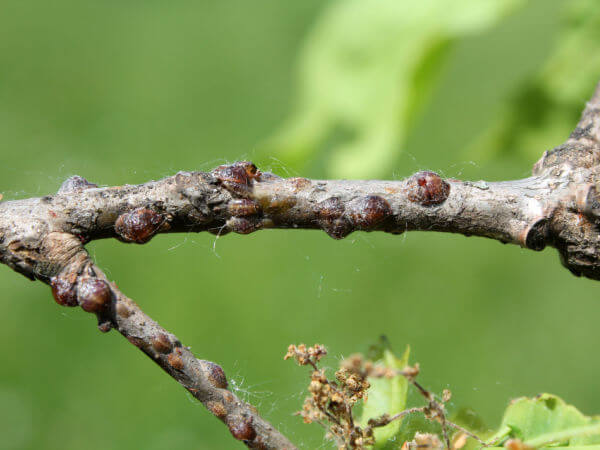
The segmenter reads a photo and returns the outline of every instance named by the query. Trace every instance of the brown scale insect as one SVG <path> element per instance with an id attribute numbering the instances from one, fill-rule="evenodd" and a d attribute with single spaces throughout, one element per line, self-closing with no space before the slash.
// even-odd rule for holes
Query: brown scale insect
<path id="1" fill-rule="evenodd" d="M 317 208 L 318 224 L 329 236 L 335 239 L 341 239 L 345 237 L 353 231 L 353 227 L 344 216 L 345 209 L 339 198 L 335 197 L 330 197 L 318 203 Z"/>
<path id="2" fill-rule="evenodd" d="M 227 220 L 226 225 L 229 230 L 239 234 L 248 234 L 260 229 L 261 225 L 260 222 L 253 221 L 245 218 L 239 217 L 233 217 Z"/>
<path id="3" fill-rule="evenodd" d="M 168 362 L 171 366 L 172 367 L 177 370 L 182 370 L 184 367 L 184 363 L 182 359 L 178 354 L 174 353 L 170 353 L 167 358 Z"/>
<path id="4" fill-rule="evenodd" d="M 218 418 L 222 419 L 226 416 L 227 412 L 223 404 L 223 403 L 216 401 L 208 401 L 206 404 L 207 409 Z"/>
<path id="5" fill-rule="evenodd" d="M 214 387 L 225 389 L 227 388 L 228 384 L 226 376 L 222 368 L 217 364 L 210 361 L 203 361 L 202 363 L 207 373 L 207 377 L 208 379 Z"/>
<path id="6" fill-rule="evenodd" d="M 240 162 L 236 162 L 230 165 L 223 165 L 213 169 L 212 173 L 223 186 L 230 191 L 242 196 L 247 196 L 250 191 L 250 185 L 252 180 L 260 178 L 261 173 L 253 163 L 248 161 L 242 161 Z"/>
<path id="7" fill-rule="evenodd" d="M 108 284 L 102 280 L 94 278 L 85 278 L 79 282 L 77 292 L 78 300 L 81 308 L 87 312 L 98 313 L 106 311 L 110 306 L 112 299 L 112 293 Z"/>
<path id="8" fill-rule="evenodd" d="M 256 436 L 256 432 L 253 427 L 253 421 L 252 417 L 236 417 L 229 421 L 228 422 L 228 427 L 231 433 L 235 439 L 243 441 L 249 441 L 253 440 Z"/>
<path id="9" fill-rule="evenodd" d="M 450 190 L 450 185 L 437 174 L 429 171 L 423 171 L 415 174 L 407 180 L 407 188 L 409 201 L 425 206 L 437 205 L 443 203 L 448 197 Z"/>
<path id="10" fill-rule="evenodd" d="M 77 296 L 77 292 L 75 283 L 68 280 L 64 278 L 58 277 L 53 277 L 51 280 L 52 293 L 55 300 L 59 305 L 73 307 L 78 306 Z"/>
<path id="11" fill-rule="evenodd" d="M 162 353 L 171 353 L 172 345 L 167 335 L 163 333 L 160 333 L 152 339 L 152 346 L 157 352 Z"/>
<path id="12" fill-rule="evenodd" d="M 256 202 L 252 200 L 246 199 L 238 199 L 236 200 L 232 200 L 228 205 L 228 209 L 229 213 L 233 216 L 240 217 L 244 217 L 256 215 L 260 213 L 261 209 L 260 205 Z"/>
<path id="13" fill-rule="evenodd" d="M 162 215 L 152 210 L 145 208 L 139 208 L 119 216 L 115 223 L 115 231 L 122 241 L 143 244 L 149 241 L 156 233 L 165 220 Z"/>
<path id="14" fill-rule="evenodd" d="M 392 211 L 388 202 L 380 196 L 373 195 L 369 195 L 360 200 L 358 203 L 353 205 L 353 211 L 349 214 L 357 228 L 364 230 L 371 229 L 388 217 L 392 215 Z"/>
<path id="15" fill-rule="evenodd" d="M 233 394 L 229 391 L 223 391 L 223 397 L 226 403 L 231 403 L 235 401 L 235 398 Z"/>

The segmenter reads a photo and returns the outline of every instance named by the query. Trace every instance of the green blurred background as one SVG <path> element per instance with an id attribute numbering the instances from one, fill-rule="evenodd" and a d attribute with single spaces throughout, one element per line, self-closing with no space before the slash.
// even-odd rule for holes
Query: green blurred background
<path id="1" fill-rule="evenodd" d="M 0 191 L 6 200 L 53 193 L 65 178 L 75 173 L 102 185 L 134 184 L 167 176 L 179 170 L 207 170 L 224 162 L 248 158 L 282 176 L 400 178 L 420 169 L 431 169 L 452 177 L 493 180 L 526 177 L 542 151 L 564 142 L 600 76 L 600 8 L 594 0 L 386 1 L 159 1 L 5 0 L 0 3 Z M 317 231 L 266 231 L 246 236 L 164 235 L 141 247 L 110 240 L 87 245 L 92 255 L 123 290 L 202 358 L 220 362 L 230 378 L 232 388 L 303 448 L 329 448 L 319 427 L 303 425 L 292 413 L 300 408 L 307 384 L 307 371 L 281 359 L 289 343 L 322 343 L 329 347 L 331 368 L 344 355 L 365 350 L 383 333 L 399 351 L 410 343 L 414 361 L 421 362 L 423 384 L 437 390 L 448 388 L 455 394 L 450 408 L 471 407 L 494 427 L 510 398 L 549 390 L 588 413 L 600 413 L 599 303 L 597 282 L 576 278 L 560 266 L 555 250 L 537 253 L 483 239 L 428 233 L 395 236 L 355 233 L 340 243 Z M 88 314 L 54 304 L 47 286 L 30 282 L 3 266 L 0 270 L 3 360 L 0 366 L 0 449 L 241 449 L 215 418 L 117 333 L 101 334 Z"/>

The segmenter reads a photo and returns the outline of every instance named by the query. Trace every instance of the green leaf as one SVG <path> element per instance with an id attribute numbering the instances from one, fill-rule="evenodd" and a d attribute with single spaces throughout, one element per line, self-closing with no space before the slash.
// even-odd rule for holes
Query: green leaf
<path id="1" fill-rule="evenodd" d="M 562 22 L 558 28 L 556 43 L 541 68 L 527 75 L 513 93 L 506 98 L 488 127 L 470 144 L 465 153 L 465 158 L 475 158 L 480 160 L 484 157 L 491 158 L 500 155 L 504 158 L 509 151 L 530 161 L 539 158 L 541 150 L 554 147 L 566 139 L 578 119 L 586 100 L 591 96 L 600 72 L 600 11 L 597 0 L 572 0 L 564 3 L 561 13 Z"/>
<path id="2" fill-rule="evenodd" d="M 331 3 L 310 34 L 302 53 L 299 72 L 300 93 L 295 112 L 265 148 L 296 169 L 316 157 L 319 151 L 328 151 L 328 172 L 333 176 L 353 177 L 376 176 L 387 170 L 401 149 L 415 115 L 427 101 L 440 72 L 439 68 L 452 39 L 488 28 L 521 4 L 523 0 L 423 0 L 417 1 L 379 0 L 341 0 Z M 341 134 L 345 139 L 332 139 Z"/>
<path id="3" fill-rule="evenodd" d="M 365 402 L 359 422 L 363 427 L 367 425 L 369 419 L 379 417 L 384 414 L 393 415 L 406 409 L 406 403 L 408 387 L 408 381 L 402 376 L 397 376 L 392 378 L 368 378 L 371 386 L 368 392 L 368 400 Z M 377 449 L 384 448 L 388 440 L 393 438 L 400 428 L 401 421 L 397 420 L 383 427 L 377 428 L 373 431 L 376 443 L 375 448 Z M 401 358 L 397 358 L 389 348 L 384 348 L 382 360 L 378 363 L 388 368 L 396 369 L 400 370 L 407 366 L 410 352 L 409 346 L 407 346 Z"/>
<path id="4" fill-rule="evenodd" d="M 463 407 L 451 415 L 450 419 L 452 422 L 461 426 L 472 432 L 480 437 L 486 433 L 490 433 L 491 431 L 485 423 L 483 419 L 477 412 L 470 408 Z"/>
<path id="5" fill-rule="evenodd" d="M 499 431 L 490 438 L 490 442 L 498 441 L 495 445 L 502 445 L 508 438 L 517 438 L 521 440 L 527 445 L 534 447 L 539 447 L 556 444 L 577 446 L 597 444 L 600 433 L 600 421 L 584 415 L 573 406 L 567 404 L 559 397 L 549 394 L 542 394 L 534 398 L 520 398 L 513 401 L 506 410 Z"/>

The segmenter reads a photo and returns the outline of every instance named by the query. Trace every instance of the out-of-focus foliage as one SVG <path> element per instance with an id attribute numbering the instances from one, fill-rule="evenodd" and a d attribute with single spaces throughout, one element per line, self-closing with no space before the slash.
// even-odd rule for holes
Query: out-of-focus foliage
<path id="1" fill-rule="evenodd" d="M 559 397 L 549 394 L 542 394 L 534 398 L 520 398 L 513 400 L 506 410 L 498 432 L 490 438 L 488 442 L 495 442 L 497 446 L 501 446 L 510 438 L 518 439 L 528 446 L 539 447 L 554 445 L 583 446 L 599 444 L 600 424 L 600 419 L 586 416 L 573 406 L 567 404 Z"/>
<path id="2" fill-rule="evenodd" d="M 487 129 L 469 150 L 471 155 L 487 155 L 517 153 L 534 158 L 539 155 L 540 149 L 551 149 L 573 130 L 569 119 L 574 113 L 579 114 L 584 103 L 589 98 L 590 87 L 597 83 L 600 76 L 600 9 L 596 0 L 574 0 L 566 3 L 563 14 L 560 32 L 555 46 L 543 66 L 506 99 Z"/>
<path id="3" fill-rule="evenodd" d="M 427 100 L 440 69 L 440 64 L 447 52 L 449 41 L 462 35 L 479 31 L 491 26 L 520 4 L 521 0 L 432 0 L 410 1 L 386 0 L 339 0 L 330 6 L 309 36 L 301 60 L 299 74 L 300 81 L 298 107 L 295 114 L 268 146 L 268 151 L 279 151 L 282 159 L 298 167 L 324 149 L 330 152 L 328 165 L 330 175 L 351 177 L 380 175 L 393 160 L 396 153 L 401 149 L 411 122 Z"/>
<path id="4" fill-rule="evenodd" d="M 327 175 L 351 178 L 381 176 L 406 147 L 406 140 L 420 113 L 434 92 L 453 44 L 462 36 L 479 33 L 492 27 L 507 14 L 515 13 L 523 3 L 519 0 L 463 1 L 426 0 L 417 2 L 342 0 L 333 4 L 314 28 L 304 49 L 299 67 L 299 96 L 295 112 L 266 146 L 267 152 L 278 152 L 279 157 L 299 169 L 315 158 L 326 160 Z M 575 0 L 565 4 L 561 13 L 560 31 L 547 39 L 556 42 L 541 68 L 505 67 L 516 79 L 516 83 L 503 93 L 497 112 L 482 126 L 485 131 L 475 134 L 472 152 L 494 154 L 502 149 L 535 151 L 548 146 L 569 131 L 564 111 L 578 110 L 600 72 L 600 14 L 596 0 Z"/>

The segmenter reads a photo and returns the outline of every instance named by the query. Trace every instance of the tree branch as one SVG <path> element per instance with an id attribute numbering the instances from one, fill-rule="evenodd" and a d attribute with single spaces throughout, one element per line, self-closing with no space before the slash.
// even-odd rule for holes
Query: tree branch
<path id="1" fill-rule="evenodd" d="M 266 228 L 321 229 L 338 240 L 355 231 L 381 231 L 397 234 L 412 230 L 442 231 L 487 237 L 539 251 L 548 245 L 558 248 L 563 264 L 575 274 L 600 280 L 600 187 L 598 180 L 600 157 L 600 83 L 579 123 L 565 144 L 545 153 L 534 167 L 532 177 L 521 180 L 489 183 L 442 179 L 434 172 L 420 172 L 402 181 L 320 180 L 301 178 L 282 178 L 258 171 L 252 163 L 242 162 L 219 167 L 210 172 L 180 172 L 174 176 L 140 185 L 100 188 L 80 177 L 69 178 L 55 195 L 0 203 L 0 261 L 33 280 L 37 279 L 51 285 L 56 301 L 66 306 L 79 306 L 98 315 L 100 330 L 107 331 L 113 327 L 143 351 L 227 424 L 232 434 L 252 448 L 294 448 L 292 444 L 258 415 L 255 409 L 226 390 L 227 382 L 222 369 L 216 364 L 198 359 L 172 335 L 143 313 L 137 305 L 121 293 L 91 261 L 83 246 L 91 240 L 113 237 L 125 242 L 146 243 L 157 233 L 207 231 L 220 235 L 230 232 L 245 234 Z"/>

